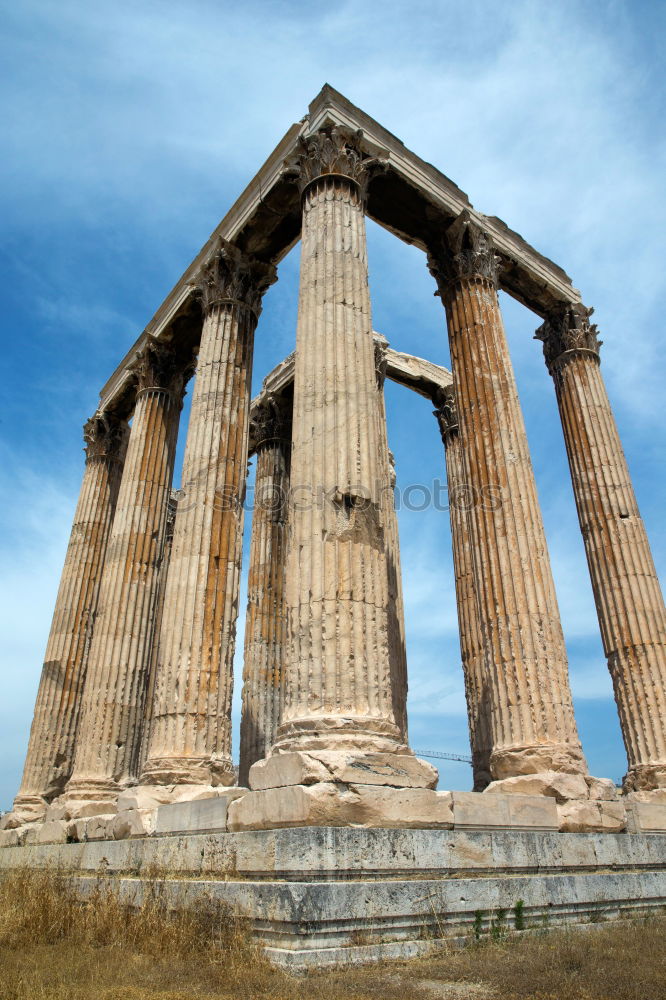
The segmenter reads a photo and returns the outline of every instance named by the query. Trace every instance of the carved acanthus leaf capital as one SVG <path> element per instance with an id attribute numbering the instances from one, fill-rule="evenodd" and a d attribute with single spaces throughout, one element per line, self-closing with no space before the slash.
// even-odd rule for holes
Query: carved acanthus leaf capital
<path id="1" fill-rule="evenodd" d="M 171 393 L 176 399 L 182 399 L 186 383 L 193 371 L 194 362 L 185 363 L 179 358 L 175 349 L 171 344 L 160 341 L 149 335 L 143 349 L 137 353 L 134 363 L 130 366 L 130 370 L 136 379 L 138 392 L 148 389 L 158 389 Z"/>
<path id="2" fill-rule="evenodd" d="M 299 150 L 294 159 L 286 163 L 287 175 L 291 175 L 298 183 L 301 193 L 314 181 L 323 176 L 339 176 L 346 177 L 357 185 L 364 199 L 371 176 L 386 169 L 387 163 L 385 156 L 370 156 L 365 154 L 361 147 L 363 133 L 360 129 L 355 131 L 341 126 L 328 126 L 309 135 L 299 137 Z"/>
<path id="3" fill-rule="evenodd" d="M 215 307 L 227 303 L 245 304 L 258 317 L 261 311 L 262 298 L 267 288 L 277 280 L 277 274 L 275 266 L 245 254 L 233 244 L 221 238 L 213 254 L 202 268 L 196 280 L 192 285 L 195 293 L 200 299 L 205 316 Z"/>
<path id="4" fill-rule="evenodd" d="M 451 224 L 445 231 L 440 247 L 430 251 L 428 255 L 429 270 L 437 282 L 439 293 L 443 298 L 451 283 L 462 278 L 482 277 L 497 287 L 502 260 L 496 252 L 491 237 L 466 208 Z"/>
<path id="5" fill-rule="evenodd" d="M 375 334 L 374 340 L 375 371 L 378 388 L 383 389 L 386 376 L 387 366 L 387 351 L 389 344 L 385 337 Z"/>
<path id="6" fill-rule="evenodd" d="M 452 385 L 439 391 L 437 395 L 433 400 L 436 407 L 433 412 L 437 419 L 443 443 L 447 445 L 452 435 L 457 434 L 459 427 L 458 414 L 455 393 Z"/>
<path id="7" fill-rule="evenodd" d="M 551 311 L 542 325 L 535 333 L 535 338 L 542 341 L 546 364 L 551 371 L 570 358 L 582 352 L 593 354 L 598 358 L 602 342 L 599 338 L 596 324 L 588 322 L 594 310 L 586 307 L 581 303 L 564 303 Z"/>
<path id="8" fill-rule="evenodd" d="M 129 426 L 127 421 L 110 412 L 101 410 L 95 413 L 84 425 L 83 434 L 85 444 L 86 460 L 99 459 L 109 459 L 122 462 L 126 451 L 129 434 Z"/>
<path id="9" fill-rule="evenodd" d="M 284 398 L 269 393 L 253 410 L 250 428 L 250 436 L 255 448 L 273 442 L 289 442 L 291 435 L 291 413 Z"/>

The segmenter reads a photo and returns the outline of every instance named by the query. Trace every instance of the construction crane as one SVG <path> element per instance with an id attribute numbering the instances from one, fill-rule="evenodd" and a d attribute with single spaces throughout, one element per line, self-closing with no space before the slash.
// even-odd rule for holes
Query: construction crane
<path id="1" fill-rule="evenodd" d="M 472 758 L 468 756 L 442 752 L 429 750 L 414 750 L 414 752 L 417 756 L 465 762 L 471 765 L 472 763 Z"/>

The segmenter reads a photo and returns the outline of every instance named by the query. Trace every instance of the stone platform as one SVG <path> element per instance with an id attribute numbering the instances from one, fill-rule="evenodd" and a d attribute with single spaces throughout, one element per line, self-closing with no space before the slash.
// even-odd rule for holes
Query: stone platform
<path id="1" fill-rule="evenodd" d="M 78 880 L 83 893 L 103 877 L 117 885 L 125 898 L 139 902 L 147 886 L 157 881 L 173 906 L 206 898 L 221 900 L 249 917 L 256 935 L 273 961 L 296 971 L 318 966 L 418 955 L 444 941 L 464 942 L 473 940 L 475 919 L 485 933 L 498 921 L 509 930 L 515 926 L 516 907 L 520 900 L 526 928 L 589 923 L 657 911 L 666 906 L 666 836 L 658 834 L 565 833 L 541 830 L 383 829 L 311 827 L 256 831 L 165 834 L 144 838 L 8 847 L 0 851 L 0 868 L 57 866 Z"/>

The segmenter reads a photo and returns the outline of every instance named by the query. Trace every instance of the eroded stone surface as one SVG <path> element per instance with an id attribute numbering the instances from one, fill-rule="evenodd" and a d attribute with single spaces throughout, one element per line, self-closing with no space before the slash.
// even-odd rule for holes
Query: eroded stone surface
<path id="1" fill-rule="evenodd" d="M 337 750 L 327 751 L 314 751 L 281 752 L 255 764 L 250 770 L 250 788 L 257 790 L 299 784 L 304 785 L 332 781 L 397 787 L 435 789 L 438 779 L 438 771 L 432 765 L 409 754 L 395 754 Z"/>
<path id="2" fill-rule="evenodd" d="M 156 812 L 154 830 L 156 834 L 161 835 L 172 833 L 196 833 L 209 830 L 222 831 L 227 829 L 228 804 L 248 793 L 248 788 L 234 788 L 214 797 L 197 801 L 185 801 L 162 806 Z"/>
<path id="3" fill-rule="evenodd" d="M 558 830 L 558 816 L 555 801 L 539 794 L 534 795 L 522 794 L 503 795 L 497 792 L 491 795 L 483 793 L 453 791 L 452 795 L 454 827 L 459 828 L 475 829 L 510 828 L 523 829 Z"/>
<path id="4" fill-rule="evenodd" d="M 579 774 L 563 773 L 552 771 L 547 771 L 537 774 L 521 775 L 492 782 L 485 790 L 485 794 L 492 794 L 499 793 L 507 795 L 513 794 L 526 795 L 541 795 L 555 798 L 558 803 L 574 799 L 587 799 L 589 794 L 588 785 L 584 776 Z"/>
<path id="5" fill-rule="evenodd" d="M 627 810 L 629 817 L 629 828 L 632 832 L 641 833 L 649 833 L 653 832 L 666 833 L 666 802 L 633 801 L 627 804 Z"/>
<path id="6" fill-rule="evenodd" d="M 627 823 L 627 815 L 623 802 L 590 800 L 586 801 L 569 801 L 557 806 L 560 824 L 560 830 L 564 832 L 602 832 L 617 833 L 626 829 Z"/>
<path id="7" fill-rule="evenodd" d="M 452 798 L 450 792 L 437 792 L 426 789 L 400 789 L 373 785 L 343 784 L 323 782 L 307 786 L 297 785 L 252 792 L 230 804 L 228 812 L 228 827 L 230 831 L 267 829 L 297 826 L 343 826 L 350 825 L 364 827 L 451 827 L 453 821 Z"/>

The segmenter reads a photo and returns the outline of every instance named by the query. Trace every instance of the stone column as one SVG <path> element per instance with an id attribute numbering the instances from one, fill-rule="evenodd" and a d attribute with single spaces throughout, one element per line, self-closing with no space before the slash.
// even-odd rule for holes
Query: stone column
<path id="1" fill-rule="evenodd" d="M 244 675 L 240 737 L 239 786 L 247 785 L 250 765 L 267 756 L 273 744 L 281 716 L 284 697 L 284 661 L 287 637 L 285 597 L 287 526 L 290 474 L 291 420 L 291 403 L 270 395 L 259 407 L 253 421 L 252 436 L 255 444 L 257 461 L 248 582 L 248 602 L 245 628 Z"/>
<path id="2" fill-rule="evenodd" d="M 613 682 L 629 766 L 625 781 L 625 790 L 653 794 L 655 789 L 666 789 L 666 612 L 643 521 L 640 515 L 623 451 L 601 372 L 597 328 L 588 322 L 592 311 L 579 304 L 562 304 L 537 331 L 536 337 L 543 341 L 546 361 L 554 380 L 576 503 L 595 599 L 603 644 Z"/>
<path id="3" fill-rule="evenodd" d="M 21 787 L 13 806 L 16 818 L 35 819 L 43 815 L 46 803 L 61 793 L 71 773 L 75 740 L 87 663 L 86 652 L 89 644 L 96 612 L 99 586 L 121 478 L 129 430 L 126 421 L 101 410 L 85 424 L 86 465 L 61 579 L 39 687 Z"/>
<path id="4" fill-rule="evenodd" d="M 125 464 L 100 587 L 97 616 L 91 645 L 72 777 L 67 786 L 65 804 L 70 816 L 94 815 L 113 811 L 119 791 L 136 778 L 141 739 L 141 727 L 157 600 L 160 563 L 162 557 L 180 411 L 186 375 L 172 348 L 151 338 L 133 366 L 138 388 Z"/>
<path id="5" fill-rule="evenodd" d="M 466 209 L 447 230 L 443 250 L 430 256 L 430 266 L 445 305 L 466 480 L 473 498 L 468 524 L 473 563 L 473 576 L 490 685 L 491 773 L 495 780 L 550 771 L 585 773 L 586 767 L 576 728 L 569 684 L 566 652 L 527 440 L 497 296 L 498 259 L 486 234 Z"/>
<path id="6" fill-rule="evenodd" d="M 392 688 L 395 696 L 394 705 L 395 718 L 399 728 L 401 742 L 406 743 L 408 738 L 407 717 L 407 696 L 408 684 L 403 596 L 398 524 L 395 503 L 396 474 L 394 457 L 389 447 L 384 390 L 386 370 L 386 351 L 389 342 L 375 334 L 375 363 L 378 393 L 378 415 L 379 421 L 378 438 L 380 447 L 379 466 L 382 483 L 381 504 L 384 517 L 389 599 L 388 610 L 389 645 L 389 657 L 394 673 Z"/>
<path id="7" fill-rule="evenodd" d="M 159 650 L 159 638 L 162 627 L 166 586 L 170 561 L 179 491 L 172 488 L 169 498 L 163 552 L 159 571 L 158 592 L 154 622 L 151 653 L 143 715 L 139 774 L 143 771 L 148 750 L 157 665 Z"/>
<path id="8" fill-rule="evenodd" d="M 436 406 L 434 413 L 437 418 L 445 450 L 454 571 L 461 654 L 467 706 L 473 769 L 474 791 L 481 791 L 491 782 L 490 757 L 492 748 L 491 735 L 491 689 L 486 673 L 482 637 L 474 585 L 474 573 L 471 542 L 468 525 L 469 493 L 466 481 L 454 389 L 448 388 L 434 401 Z"/>
<path id="9" fill-rule="evenodd" d="M 357 135 L 336 126 L 304 138 L 298 169 L 303 202 L 301 269 L 295 369 L 287 591 L 289 647 L 284 713 L 276 744 L 278 750 L 323 750 L 397 751 L 401 746 L 405 691 L 396 690 L 399 668 L 391 662 L 386 522 L 381 500 L 384 443 L 379 432 L 380 414 L 368 285 L 363 190 L 376 161 L 363 159 Z"/>
<path id="10" fill-rule="evenodd" d="M 231 708 L 234 650 L 242 550 L 243 500 L 247 464 L 250 391 L 254 332 L 264 291 L 275 278 L 274 267 L 243 256 L 237 248 L 224 241 L 201 273 L 198 285 L 204 316 L 201 341 L 166 590 L 147 759 L 141 779 L 142 785 L 232 785 L 235 779 L 231 756 Z"/>

